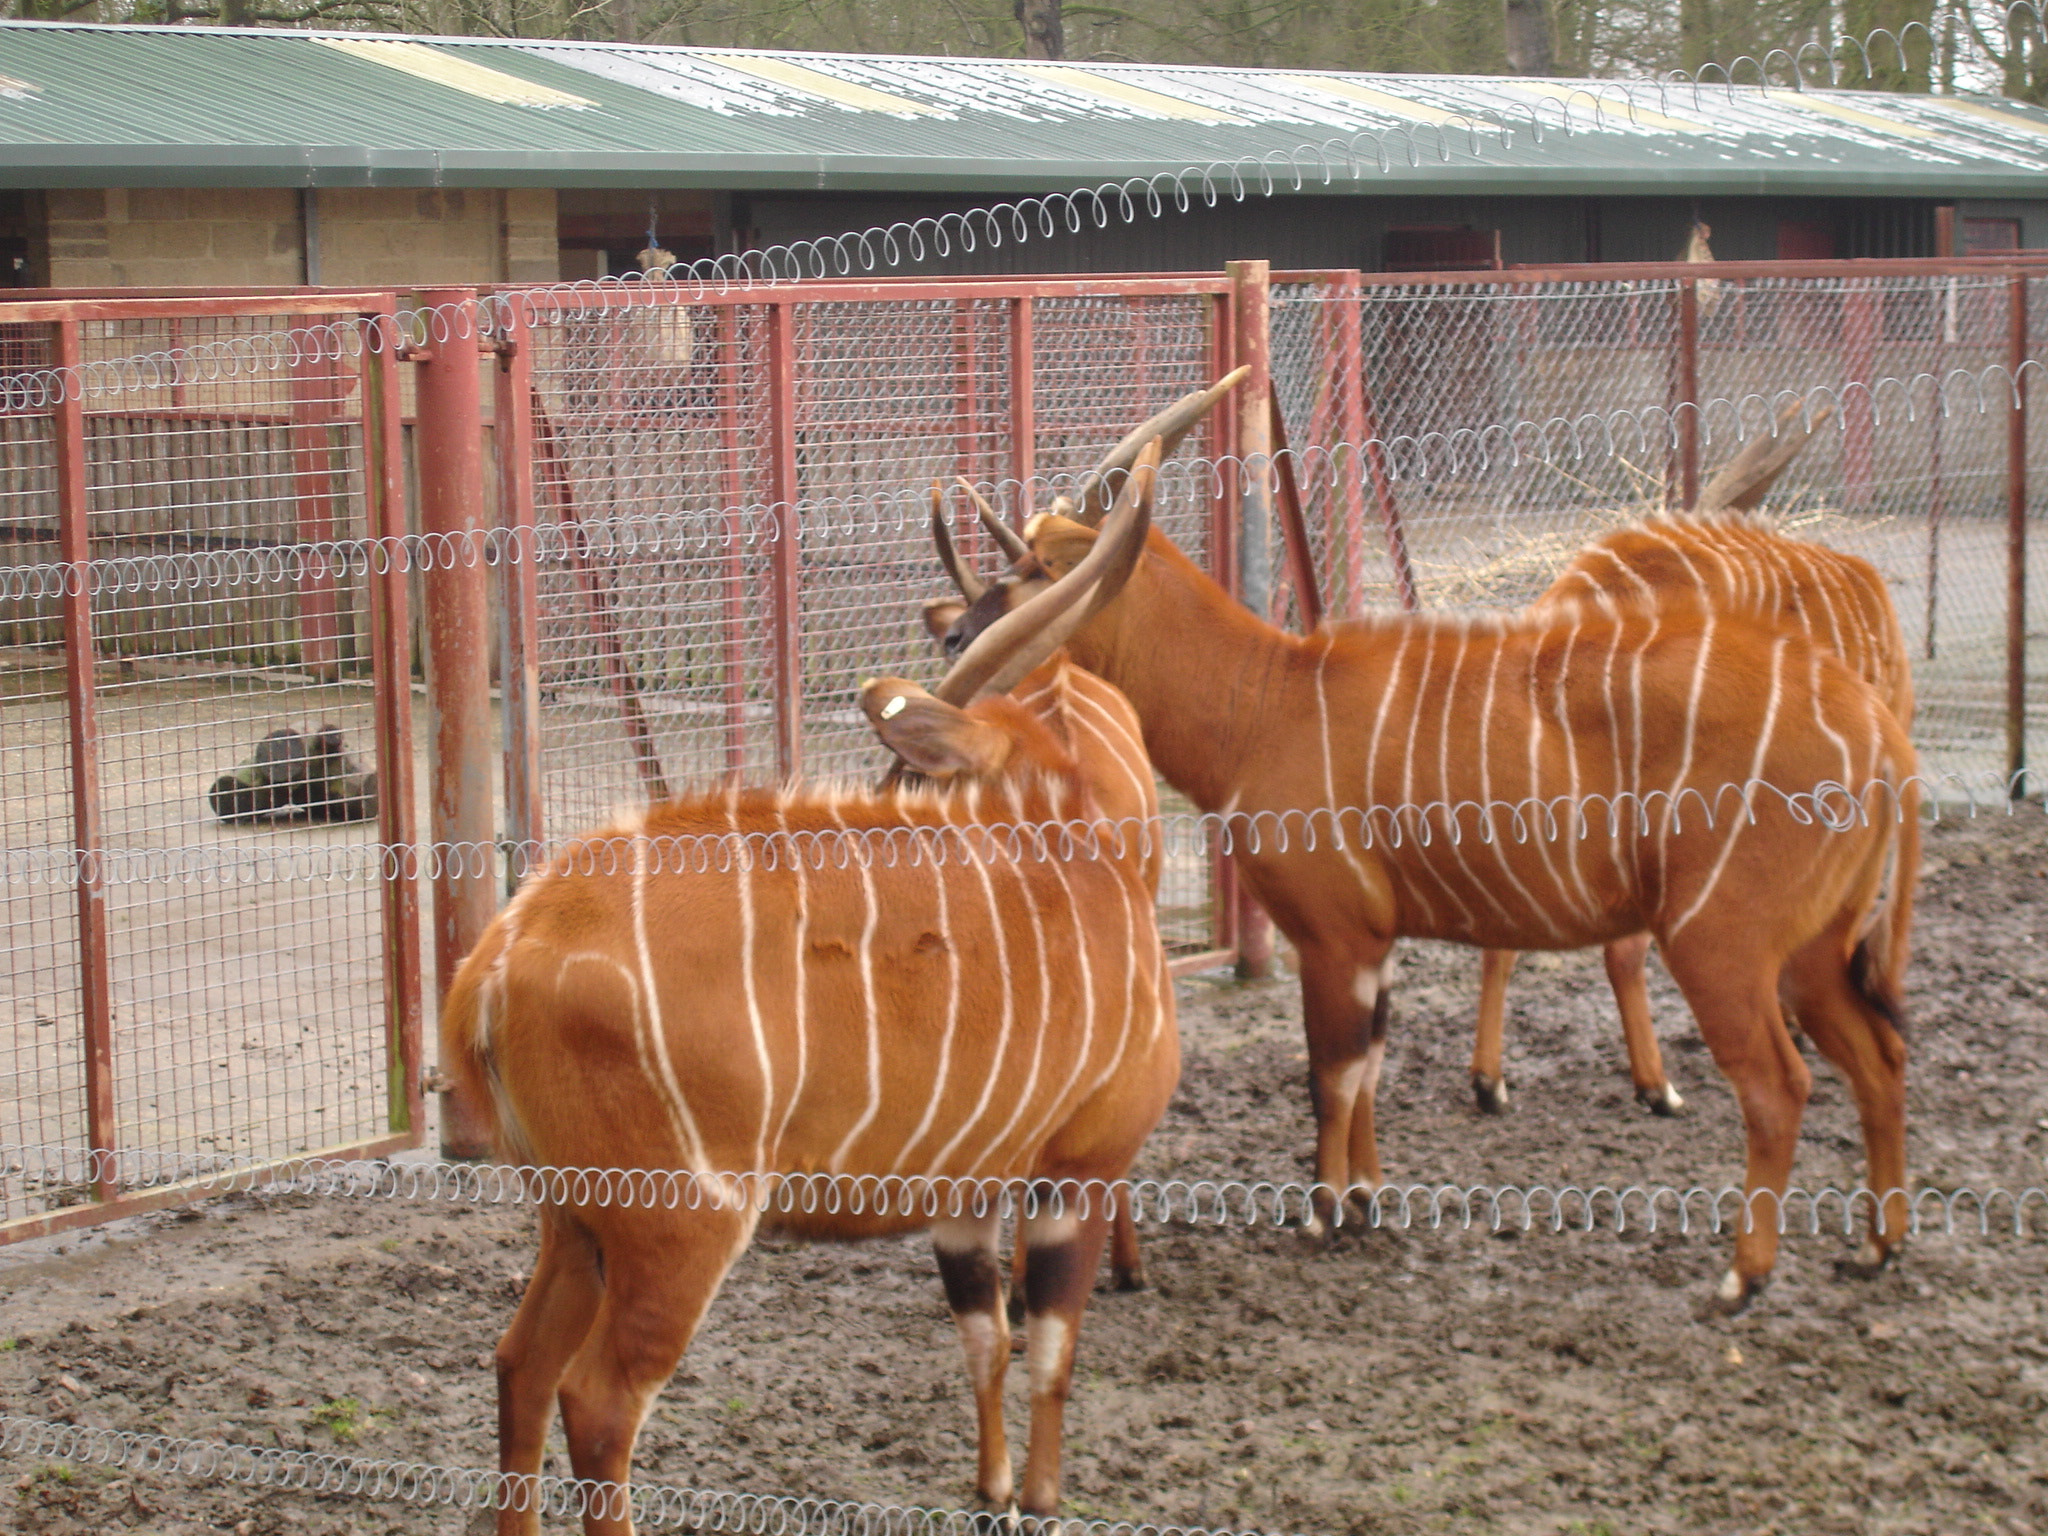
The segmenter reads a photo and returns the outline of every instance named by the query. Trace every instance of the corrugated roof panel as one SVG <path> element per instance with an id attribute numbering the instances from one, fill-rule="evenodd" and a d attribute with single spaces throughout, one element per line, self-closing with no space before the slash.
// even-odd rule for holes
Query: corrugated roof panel
<path id="1" fill-rule="evenodd" d="M 418 42 L 327 36 L 312 40 L 317 44 L 498 104 L 538 108 L 589 108 L 595 104 L 588 99 L 539 85 Z"/>
<path id="2" fill-rule="evenodd" d="M 1244 124 L 1247 119 L 1239 115 L 1116 78 L 1103 72 L 1053 64 L 1022 64 L 1010 66 L 1018 73 L 1127 108 L 1145 116 L 1210 123 Z"/>
<path id="3" fill-rule="evenodd" d="M 933 114 L 940 110 L 926 104 L 782 58 L 767 55 L 723 54 L 704 61 L 713 66 L 758 77 L 854 111 L 916 116 Z"/>
<path id="4" fill-rule="evenodd" d="M 1673 117 L 1627 97 L 1608 94 L 1595 83 L 1560 83 L 1518 80 L 1511 87 L 1516 91 L 1563 103 L 1568 107 L 1584 102 L 1606 116 L 1630 127 L 1653 132 L 1703 133 L 1711 131 L 1709 124 Z"/>
<path id="5" fill-rule="evenodd" d="M 1884 95 L 1357 73 L 897 57 L 242 29 L 0 24 L 0 102 L 0 151 L 14 185 L 405 184 L 874 189 L 985 192 L 1047 191 L 1190 168 L 1328 163 L 1333 176 L 1304 175 L 1313 191 L 1619 192 L 1639 187 L 1692 191 L 2030 198 L 2048 190 L 2048 114 L 2023 105 Z"/>
<path id="6" fill-rule="evenodd" d="M 1471 120 L 1472 114 L 1455 112 L 1368 86 L 1343 77 L 1296 74 L 1282 74 L 1274 77 L 1272 83 L 1310 92 L 1319 97 L 1334 97 L 1371 108 L 1375 117 L 1391 117 L 1400 121 L 1438 124 L 1462 124 Z"/>
<path id="7" fill-rule="evenodd" d="M 1874 112 L 1863 107 L 1825 98 L 1815 93 L 1771 90 L 1765 93 L 1769 100 L 1783 105 L 1795 105 L 1805 110 L 1819 112 L 1843 122 L 1851 123 L 1880 132 L 1893 133 L 1912 138 L 1933 138 L 1938 136 L 1937 130 L 1920 124 Z"/>

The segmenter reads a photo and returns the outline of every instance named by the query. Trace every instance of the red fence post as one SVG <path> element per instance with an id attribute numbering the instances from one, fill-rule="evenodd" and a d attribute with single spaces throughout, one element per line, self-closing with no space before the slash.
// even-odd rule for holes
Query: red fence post
<path id="1" fill-rule="evenodd" d="M 1269 619 L 1273 592 L 1266 538 L 1273 524 L 1272 387 L 1270 348 L 1270 265 L 1262 260 L 1229 262 L 1236 365 L 1249 365 L 1252 372 L 1236 392 L 1236 432 L 1241 492 L 1237 504 L 1233 590 L 1263 619 Z M 1274 943 L 1270 918 L 1240 886 L 1239 893 L 1237 974 L 1245 980 L 1267 976 L 1272 970 Z"/>
<path id="2" fill-rule="evenodd" d="M 505 807 L 508 836 L 523 852 L 507 871 L 509 884 L 525 872 L 526 862 L 545 836 L 539 701 L 537 525 L 535 504 L 531 334 L 518 297 L 505 301 L 496 329 L 497 367 L 494 380 L 494 441 L 499 493 L 501 632 Z"/>
<path id="3" fill-rule="evenodd" d="M 76 896 L 79 937 L 79 971 L 87 1138 L 94 1156 L 93 1198 L 104 1201 L 118 1193 L 114 1157 L 117 1130 L 112 1055 L 112 989 L 107 907 L 101 841 L 88 481 L 79 321 L 63 319 L 55 324 L 55 362 L 64 384 L 54 413 L 60 555 L 65 567 L 63 617 Z"/>
<path id="4" fill-rule="evenodd" d="M 2023 796 L 2026 765 L 2025 627 L 2027 584 L 2027 401 L 2025 367 L 2028 360 L 2027 277 L 2016 274 L 2009 279 L 2009 327 L 2007 364 L 2012 374 L 2013 393 L 2008 422 L 2008 489 L 2007 762 L 2010 798 Z"/>
<path id="5" fill-rule="evenodd" d="M 801 772 L 802 672 L 799 647 L 801 532 L 798 510 L 799 491 L 793 305 L 783 302 L 769 305 L 770 500 L 772 505 L 770 620 L 777 766 L 783 779 L 793 779 Z"/>
<path id="6" fill-rule="evenodd" d="M 1874 446 L 1874 404 L 1870 390 L 1876 371 L 1876 348 L 1881 329 L 1880 295 L 1874 283 L 1857 278 L 1848 282 L 1843 304 L 1843 341 L 1846 378 L 1843 394 L 1843 429 L 1842 458 L 1845 504 L 1852 509 L 1867 508 L 1872 498 Z"/>
<path id="7" fill-rule="evenodd" d="M 334 475 L 331 458 L 334 448 L 334 424 L 341 420 L 341 359 L 337 356 L 294 357 L 291 372 L 292 423 L 290 432 L 293 499 L 298 515 L 298 544 L 330 545 L 335 537 Z M 341 667 L 341 606 L 333 550 L 326 550 L 308 563 L 299 578 L 299 661 L 309 673 L 332 680 Z"/>
<path id="8" fill-rule="evenodd" d="M 362 403 L 365 514 L 368 534 L 378 542 L 368 564 L 371 578 L 371 645 L 376 723 L 379 841 L 383 850 L 382 911 L 389 1127 L 416 1144 L 424 1129 L 422 956 L 420 943 L 411 678 L 410 564 L 403 557 L 407 531 L 403 455 L 403 432 L 394 306 L 363 316 Z"/>
<path id="9" fill-rule="evenodd" d="M 1010 392 L 1010 475 L 1019 486 L 1012 510 L 1012 519 L 1020 529 L 1033 513 L 1032 481 L 1035 475 L 1035 354 L 1033 301 L 1028 295 L 1010 299 L 1008 321 Z"/>
<path id="10" fill-rule="evenodd" d="M 740 382 L 744 364 L 741 313 L 738 305 L 729 304 L 718 307 L 717 390 L 723 501 L 724 558 L 721 568 L 726 730 L 725 760 L 728 774 L 739 775 L 745 767 L 748 625 L 746 611 L 746 565 L 748 530 L 744 512 L 746 489 L 740 443 Z"/>
<path id="11" fill-rule="evenodd" d="M 1215 489 L 1210 501 L 1207 537 L 1210 575 L 1227 590 L 1235 590 L 1235 487 L 1229 469 L 1237 454 L 1236 411 L 1222 408 L 1210 418 L 1211 454 L 1215 467 Z M 1223 834 L 1218 830 L 1210 836 L 1212 880 L 1212 941 L 1220 957 L 1236 962 L 1240 937 L 1240 883 L 1233 858 L 1223 852 Z M 1233 296 L 1227 292 L 1217 295 L 1211 306 L 1211 379 L 1223 377 L 1236 366 L 1237 352 Z"/>
<path id="12" fill-rule="evenodd" d="M 474 288 L 422 289 L 417 300 L 436 316 L 418 372 L 416 453 L 421 525 L 428 542 L 424 582 L 427 692 L 430 723 L 430 834 L 435 847 L 433 904 L 437 993 L 444 997 L 462 961 L 494 916 L 492 781 L 495 775 L 489 698 L 487 578 L 482 546 L 485 533 L 480 377 Z M 473 1158 L 490 1154 L 485 1109 L 450 1091 L 443 1099 L 440 1140 L 445 1158 Z"/>

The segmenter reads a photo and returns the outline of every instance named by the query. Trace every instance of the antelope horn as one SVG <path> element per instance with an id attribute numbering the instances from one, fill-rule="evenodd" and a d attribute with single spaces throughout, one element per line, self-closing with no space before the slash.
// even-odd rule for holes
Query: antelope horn
<path id="1" fill-rule="evenodd" d="M 1205 389 L 1194 391 L 1133 430 L 1083 479 L 1075 494 L 1080 507 L 1076 519 L 1089 526 L 1099 526 L 1109 507 L 1110 493 L 1109 476 L 1132 468 L 1144 446 L 1155 438 L 1161 441 L 1161 461 L 1171 455 L 1188 434 L 1251 370 L 1243 365 Z"/>
<path id="2" fill-rule="evenodd" d="M 1692 510 L 1707 513 L 1725 509 L 1752 510 L 1760 503 L 1765 493 L 1806 444 L 1812 432 L 1830 417 L 1833 407 L 1824 403 L 1814 411 L 1810 422 L 1800 422 L 1805 402 L 1794 400 L 1778 414 L 1775 435 L 1758 434 L 1715 473 L 1699 495 Z"/>
<path id="3" fill-rule="evenodd" d="M 961 708 L 987 693 L 1005 692 L 1061 646 L 1119 593 L 1141 556 L 1149 526 L 1161 445 L 1155 441 L 1141 451 L 1093 548 L 1071 572 L 983 630 L 931 692 L 937 698 Z"/>
<path id="4" fill-rule="evenodd" d="M 984 585 L 960 556 L 949 532 L 943 506 L 943 493 L 936 480 L 930 488 L 931 528 L 940 561 L 949 576 L 970 603 L 980 599 L 985 589 Z"/>
<path id="5" fill-rule="evenodd" d="M 1029 547 L 1020 534 L 1008 525 L 965 476 L 957 477 L 959 483 L 976 505 L 978 516 L 984 528 L 1004 551 L 1013 564 L 1030 554 Z"/>

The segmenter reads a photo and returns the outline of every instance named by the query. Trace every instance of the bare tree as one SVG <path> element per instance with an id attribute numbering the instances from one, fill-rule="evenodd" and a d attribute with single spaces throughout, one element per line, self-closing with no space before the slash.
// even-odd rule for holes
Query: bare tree
<path id="1" fill-rule="evenodd" d="M 1014 13 L 1023 33 L 1024 57 L 1036 59 L 1060 59 L 1065 57 L 1065 44 L 1061 0 L 1015 0 Z"/>
<path id="2" fill-rule="evenodd" d="M 1505 50 L 1510 70 L 1518 75 L 1547 76 L 1557 73 L 1551 15 L 1548 0 L 1504 0 L 1505 26 Z"/>

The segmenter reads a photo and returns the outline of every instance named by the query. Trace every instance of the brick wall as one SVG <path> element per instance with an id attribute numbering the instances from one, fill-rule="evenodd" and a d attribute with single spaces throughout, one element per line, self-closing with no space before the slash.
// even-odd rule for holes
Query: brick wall
<path id="1" fill-rule="evenodd" d="M 116 189 L 52 189 L 26 204 L 30 282 L 54 287 L 274 286 L 304 283 L 306 269 L 300 192 L 287 188 L 189 189 Z M 553 189 L 324 189 L 317 192 L 318 276 L 324 285 L 367 287 L 551 281 L 558 275 Z"/>

